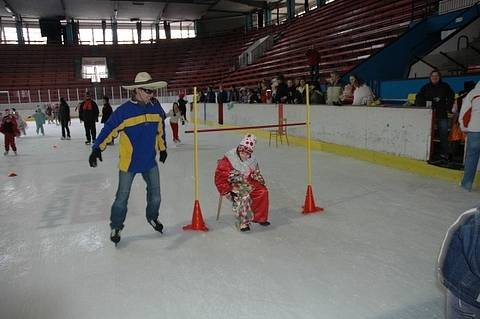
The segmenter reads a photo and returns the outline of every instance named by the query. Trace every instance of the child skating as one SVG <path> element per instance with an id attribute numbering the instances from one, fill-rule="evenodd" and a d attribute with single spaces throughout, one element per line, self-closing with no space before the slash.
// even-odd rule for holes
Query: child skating
<path id="1" fill-rule="evenodd" d="M 178 132 L 179 126 L 179 122 L 180 120 L 183 124 L 186 120 L 184 115 L 182 115 L 181 111 L 177 102 L 174 102 L 173 105 L 172 109 L 165 116 L 170 118 L 169 122 L 172 130 L 173 138 L 173 142 L 177 144 L 182 142 L 179 138 Z"/>
<path id="2" fill-rule="evenodd" d="M 45 135 L 43 126 L 45 123 L 47 117 L 46 116 L 43 112 L 40 107 L 37 107 L 36 112 L 31 116 L 34 118 L 36 125 L 36 134 L 38 135 L 40 131 L 43 134 L 41 135 Z"/>
<path id="3" fill-rule="evenodd" d="M 8 155 L 10 148 L 11 147 L 15 155 L 17 155 L 17 150 L 15 142 L 15 137 L 20 136 L 20 132 L 14 115 L 13 115 L 9 109 L 7 109 L 1 121 L 0 128 L 0 132 L 4 134 L 4 142 L 5 150 L 4 155 Z"/>

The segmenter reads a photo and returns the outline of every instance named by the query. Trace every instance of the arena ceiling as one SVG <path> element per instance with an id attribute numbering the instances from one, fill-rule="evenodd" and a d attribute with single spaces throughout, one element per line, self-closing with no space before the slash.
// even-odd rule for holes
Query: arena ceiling
<path id="1" fill-rule="evenodd" d="M 72 18 L 80 20 L 99 20 L 104 19 L 109 20 L 116 15 L 117 21 L 129 21 L 137 18 L 143 21 L 154 21 L 167 20 L 171 21 L 224 18 L 244 15 L 249 12 L 267 7 L 277 7 L 282 0 L 269 0 L 265 1 L 257 0 L 153 0 L 146 1 L 115 0 L 0 0 L 5 4 L 0 6 L 0 16 L 12 16 L 12 12 L 24 18 Z"/>

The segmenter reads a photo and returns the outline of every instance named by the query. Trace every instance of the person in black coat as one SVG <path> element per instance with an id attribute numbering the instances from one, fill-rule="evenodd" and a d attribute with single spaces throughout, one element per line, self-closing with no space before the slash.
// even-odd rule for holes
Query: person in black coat
<path id="1" fill-rule="evenodd" d="M 435 70 L 430 73 L 430 82 L 423 86 L 420 91 L 416 96 L 415 104 L 418 106 L 424 106 L 431 107 L 433 110 L 438 131 L 438 136 L 440 140 L 440 151 L 439 153 L 441 161 L 448 161 L 448 114 L 451 110 L 453 105 L 455 94 L 454 92 L 448 84 L 442 81 L 440 71 Z"/>
<path id="2" fill-rule="evenodd" d="M 283 75 L 278 75 L 277 79 L 278 83 L 277 90 L 276 89 L 275 102 L 278 103 L 286 103 L 288 98 L 289 92 L 289 90 L 287 84 L 285 83 L 285 79 Z"/>
<path id="3" fill-rule="evenodd" d="M 71 139 L 69 127 L 69 123 L 71 119 L 70 116 L 70 108 L 69 106 L 63 97 L 60 99 L 59 114 L 58 114 L 62 132 L 62 140 L 66 139 L 69 140 Z"/>
<path id="4" fill-rule="evenodd" d="M 95 142 L 96 138 L 96 122 L 98 122 L 99 110 L 98 106 L 95 101 L 91 99 L 91 94 L 88 92 L 86 92 L 84 101 L 80 103 L 78 110 L 79 110 L 79 115 L 80 121 L 83 121 L 84 123 L 86 138 L 85 144 L 90 145 L 92 141 Z"/>
<path id="5" fill-rule="evenodd" d="M 109 102 L 109 98 L 108 96 L 104 96 L 103 98 L 104 104 L 102 110 L 102 114 L 101 123 L 103 124 L 107 122 L 113 111 L 113 110 Z"/>
<path id="6" fill-rule="evenodd" d="M 179 98 L 177 102 L 178 102 L 179 109 L 182 117 L 182 119 L 181 121 L 183 126 L 185 124 L 185 120 L 182 120 L 187 118 L 186 115 L 187 108 L 186 107 L 188 102 L 185 99 L 184 101 L 184 96 L 185 96 L 183 93 L 179 94 Z"/>
<path id="7" fill-rule="evenodd" d="M 101 123 L 104 124 L 106 123 L 113 112 L 113 110 L 109 102 L 109 98 L 108 96 L 104 96 L 103 99 L 104 105 L 103 103 L 102 114 Z M 112 139 L 112 141 L 107 145 L 114 145 L 114 139 Z"/>

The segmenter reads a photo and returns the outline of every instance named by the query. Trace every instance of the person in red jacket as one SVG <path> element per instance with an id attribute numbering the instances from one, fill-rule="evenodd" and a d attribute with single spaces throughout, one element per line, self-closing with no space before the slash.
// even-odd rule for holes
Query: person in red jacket
<path id="1" fill-rule="evenodd" d="M 319 78 L 319 71 L 320 55 L 318 51 L 316 50 L 314 46 L 312 46 L 306 51 L 305 55 L 307 58 L 310 69 L 310 78 L 311 82 L 318 82 Z"/>
<path id="2" fill-rule="evenodd" d="M 11 147 L 15 155 L 17 155 L 17 149 L 15 143 L 15 137 L 20 136 L 20 131 L 18 127 L 17 122 L 14 116 L 10 110 L 6 108 L 5 113 L 6 115 L 1 119 L 0 128 L 0 132 L 5 135 L 4 141 L 5 145 L 5 150 L 4 155 L 8 155 L 10 147 Z"/>
<path id="3" fill-rule="evenodd" d="M 220 194 L 225 196 L 233 202 L 233 211 L 238 220 L 237 225 L 240 231 L 249 231 L 251 222 L 258 223 L 263 226 L 271 225 L 268 219 L 268 209 L 269 205 L 268 192 L 263 176 L 261 175 L 258 163 L 254 155 L 252 154 L 256 143 L 256 137 L 252 134 L 246 134 L 237 147 L 227 152 L 222 159 L 218 161 L 215 173 L 215 184 Z"/>

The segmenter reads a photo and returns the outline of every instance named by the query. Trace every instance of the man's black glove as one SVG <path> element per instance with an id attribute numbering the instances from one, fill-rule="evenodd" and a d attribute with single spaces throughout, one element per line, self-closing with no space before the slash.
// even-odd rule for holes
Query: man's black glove
<path id="1" fill-rule="evenodd" d="M 96 167 L 97 165 L 97 159 L 100 159 L 98 160 L 103 161 L 100 149 L 96 148 L 95 147 L 92 151 L 91 155 L 89 157 L 89 161 L 90 167 Z"/>
<path id="2" fill-rule="evenodd" d="M 164 151 L 160 151 L 160 153 L 159 158 L 160 162 L 164 163 L 167 157 L 167 153 L 166 150 L 162 150 Z"/>

